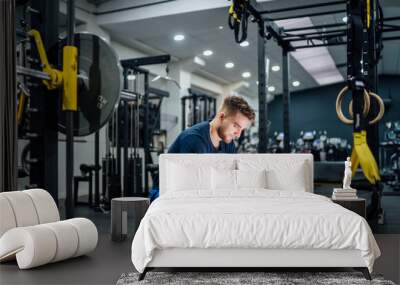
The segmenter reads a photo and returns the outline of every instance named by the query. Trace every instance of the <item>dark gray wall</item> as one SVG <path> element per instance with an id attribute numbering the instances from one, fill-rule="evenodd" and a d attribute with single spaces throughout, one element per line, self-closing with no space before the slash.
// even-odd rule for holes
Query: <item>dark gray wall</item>
<path id="1" fill-rule="evenodd" d="M 351 141 L 352 135 L 352 126 L 341 123 L 337 117 L 335 109 L 336 98 L 338 93 L 344 85 L 344 83 L 340 83 L 318 88 L 291 93 L 290 122 L 291 140 L 296 140 L 299 136 L 300 131 L 324 130 L 328 131 L 328 136 L 345 138 Z M 400 76 L 392 76 L 386 75 L 380 77 L 379 82 L 378 93 L 384 100 L 391 99 L 391 104 L 386 106 L 386 111 L 384 117 L 380 123 L 380 127 L 381 139 L 383 136 L 384 126 L 384 122 L 389 121 L 400 120 Z M 271 122 L 270 136 L 276 131 L 281 132 L 283 128 L 282 96 L 276 96 L 274 100 L 268 105 L 268 118 Z M 343 105 L 343 111 L 348 117 L 348 106 L 350 94 L 345 99 Z"/>

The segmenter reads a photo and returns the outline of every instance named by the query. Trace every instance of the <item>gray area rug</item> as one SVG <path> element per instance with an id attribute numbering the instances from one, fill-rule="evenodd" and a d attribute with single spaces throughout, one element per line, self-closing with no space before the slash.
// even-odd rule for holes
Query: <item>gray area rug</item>
<path id="1" fill-rule="evenodd" d="M 393 281 L 384 280 L 382 276 L 378 275 L 372 275 L 373 281 L 366 280 L 361 273 L 357 272 L 148 272 L 144 280 L 138 281 L 139 273 L 132 273 L 122 274 L 116 284 L 119 285 L 136 285 L 155 284 L 159 285 L 168 284 L 174 285 L 195 284 L 211 284 L 215 285 L 219 284 L 224 285 L 241 284 L 279 284 L 286 285 L 303 284 L 354 285 L 363 284 L 395 285 Z"/>

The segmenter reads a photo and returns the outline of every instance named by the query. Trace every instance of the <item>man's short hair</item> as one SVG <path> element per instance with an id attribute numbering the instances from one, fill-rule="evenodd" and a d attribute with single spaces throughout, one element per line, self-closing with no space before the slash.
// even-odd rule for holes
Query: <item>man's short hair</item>
<path id="1" fill-rule="evenodd" d="M 236 115 L 238 111 L 239 112 L 249 119 L 250 121 L 254 121 L 255 117 L 255 113 L 254 111 L 249 105 L 245 99 L 239 96 L 234 95 L 230 95 L 230 96 L 225 97 L 221 107 L 219 111 L 221 111 L 225 112 L 228 116 L 232 115 Z"/>

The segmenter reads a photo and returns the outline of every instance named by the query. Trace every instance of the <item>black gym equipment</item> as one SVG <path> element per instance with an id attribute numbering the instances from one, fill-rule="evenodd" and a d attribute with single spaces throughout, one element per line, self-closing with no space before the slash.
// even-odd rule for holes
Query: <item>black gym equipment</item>
<path id="1" fill-rule="evenodd" d="M 95 204 L 93 204 L 93 186 L 92 188 L 93 182 L 93 174 L 96 170 L 100 170 L 98 166 L 94 165 L 81 164 L 80 167 L 81 175 L 79 176 L 74 176 L 74 205 L 84 205 L 95 206 Z M 88 184 L 88 202 L 82 202 L 78 201 L 79 191 L 79 183 L 81 182 L 87 182 Z"/>
<path id="2" fill-rule="evenodd" d="M 216 99 L 212 96 L 205 94 L 198 93 L 192 90 L 193 89 L 188 89 L 189 95 L 184 96 L 181 98 L 182 110 L 182 130 L 204 121 L 211 120 L 216 114 Z"/>
<path id="3" fill-rule="evenodd" d="M 78 49 L 78 73 L 80 77 L 78 80 L 78 111 L 74 113 L 74 136 L 86 136 L 102 128 L 109 120 L 114 110 L 117 106 L 119 102 L 119 95 L 122 89 L 122 70 L 117 56 L 114 50 L 103 39 L 96 35 L 87 33 L 79 33 L 74 35 L 74 39 L 75 45 Z M 61 132 L 65 133 L 65 116 L 60 111 L 59 122 L 59 128 Z M 65 42 L 63 40 L 60 45 L 63 46 Z"/>
<path id="4" fill-rule="evenodd" d="M 338 1 L 326 3 L 316 3 L 311 5 L 295 6 L 282 9 L 268 10 L 262 10 L 258 9 L 259 5 L 253 0 L 249 0 L 244 6 L 253 18 L 252 21 L 258 23 L 258 53 L 259 109 L 259 152 L 266 152 L 268 148 L 267 130 L 265 126 L 267 122 L 266 95 L 267 86 L 266 82 L 265 65 L 265 47 L 268 39 L 274 39 L 282 48 L 283 62 L 282 66 L 283 80 L 283 98 L 284 110 L 283 119 L 284 147 L 286 152 L 290 152 L 289 106 L 290 106 L 288 53 L 297 49 L 310 48 L 321 46 L 342 45 L 348 44 L 346 40 L 332 41 L 332 38 L 343 38 L 347 36 L 346 23 L 337 23 L 320 25 L 308 27 L 301 27 L 289 29 L 280 29 L 273 21 L 291 18 L 306 17 L 322 15 L 329 15 L 341 12 L 347 12 L 344 8 L 345 1 Z M 365 61 L 371 60 L 375 66 L 379 59 L 379 55 L 382 48 L 382 41 L 396 40 L 400 39 L 400 37 L 382 37 L 382 33 L 386 31 L 390 33 L 390 29 L 386 27 L 386 23 L 397 19 L 399 17 L 383 18 L 382 12 L 377 2 L 373 1 L 375 11 L 378 11 L 376 45 L 372 45 L 372 38 L 370 42 L 371 48 L 377 56 L 372 57 Z M 281 12 L 302 10 L 310 8 L 324 7 L 333 6 L 341 10 L 334 10 L 330 9 L 316 13 L 301 15 L 293 15 L 284 18 L 274 17 L 273 15 Z M 293 43 L 300 40 L 308 40 L 306 45 L 294 45 Z M 315 44 L 312 40 L 319 40 L 323 42 L 322 44 Z M 373 72 L 370 71 L 371 79 L 376 78 Z M 236 4 L 240 5 L 242 1 L 234 1 L 233 5 Z M 378 138 L 371 137 L 369 140 L 378 141 Z M 332 30 L 332 28 L 343 28 L 338 33 L 337 29 Z M 319 32 L 310 32 L 311 29 L 321 31 Z"/>
<path id="5" fill-rule="evenodd" d="M 153 186 L 158 185 L 158 164 L 153 162 L 152 153 L 160 154 L 164 152 L 166 137 L 166 131 L 161 129 L 161 105 L 164 97 L 169 97 L 169 93 L 149 86 L 149 75 L 148 71 L 136 65 L 141 64 L 155 64 L 171 58 L 166 55 L 154 57 L 122 60 L 121 64 L 124 69 L 124 88 L 121 93 L 119 104 L 107 127 L 106 142 L 106 157 L 102 158 L 103 172 L 103 188 L 101 200 L 101 208 L 105 210 L 109 209 L 112 197 L 131 196 L 148 197 L 149 189 L 149 174 L 151 175 Z"/>
<path id="6" fill-rule="evenodd" d="M 18 52 L 17 64 L 18 85 L 20 90 L 18 119 L 20 119 L 19 138 L 30 140 L 29 154 L 30 159 L 25 161 L 33 166 L 29 168 L 30 184 L 27 188 L 40 187 L 46 189 L 58 203 L 58 130 L 66 133 L 66 218 L 74 217 L 73 172 L 73 147 L 74 143 L 73 136 L 82 136 L 96 132 L 103 126 L 114 111 L 115 105 L 119 100 L 122 76 L 118 60 L 112 48 L 99 37 L 94 35 L 74 33 L 75 19 L 74 10 L 74 0 L 67 1 L 67 35 L 66 39 L 59 41 L 59 23 L 58 19 L 59 11 L 59 1 L 43 0 L 45 1 L 20 1 L 17 8 L 21 17 L 17 30 Z M 95 179 L 95 206 L 99 201 L 99 185 Z M 97 156 L 95 175 L 98 179 L 99 164 Z M 95 147 L 98 153 L 98 134 L 97 132 Z M 64 93 L 61 101 L 60 90 L 63 86 Z M 43 35 L 43 44 L 41 39 Z"/>
<path id="7" fill-rule="evenodd" d="M 380 144 L 380 162 L 382 182 L 390 187 L 394 192 L 384 192 L 383 195 L 386 196 L 400 195 L 400 121 L 391 122 L 390 121 L 385 123 L 385 131 L 384 140 Z"/>
<path id="8" fill-rule="evenodd" d="M 400 37 L 382 37 L 385 31 L 390 32 L 392 27 L 387 26 L 387 22 L 398 19 L 400 17 L 384 18 L 378 0 L 368 1 L 370 7 L 366 8 L 364 1 L 350 0 L 291 7 L 282 9 L 260 11 L 257 1 L 251 0 L 241 7 L 245 9 L 253 16 L 252 21 L 258 23 L 258 78 L 259 84 L 258 88 L 259 106 L 259 139 L 258 152 L 268 152 L 267 127 L 267 114 L 266 93 L 267 87 L 265 69 L 265 47 L 267 40 L 272 38 L 282 47 L 283 97 L 283 152 L 291 152 L 289 111 L 290 104 L 289 81 L 289 62 L 288 53 L 297 49 L 310 48 L 321 46 L 348 45 L 348 68 L 349 74 L 355 76 L 353 82 L 358 82 L 360 78 L 368 83 L 366 87 L 375 94 L 377 90 L 377 65 L 384 41 L 399 40 Z M 349 24 L 341 23 L 327 24 L 316 26 L 294 28 L 290 29 L 278 28 L 274 21 L 290 18 L 306 17 L 322 15 L 328 15 L 347 11 Z M 369 217 L 377 217 L 379 223 L 383 223 L 383 211 L 381 205 L 382 187 L 378 183 L 369 187 L 373 194 L 371 211 Z M 378 156 L 379 137 L 377 124 L 373 125 L 367 124 L 365 128 L 368 133 L 367 141 L 374 156 Z M 338 7 L 339 11 L 332 8 L 317 13 L 298 15 L 287 17 L 272 17 L 276 13 L 328 6 Z M 353 110 L 357 117 L 362 111 L 362 96 L 353 96 Z M 378 106 L 374 99 L 367 120 L 371 122 L 371 117 L 375 117 L 378 110 Z M 367 20 L 371 28 L 363 30 L 359 23 L 365 23 Z M 294 42 L 307 40 L 306 44 L 297 46 Z M 360 51 L 368 51 L 365 58 L 359 58 L 364 54 Z M 233 1 L 233 5 L 240 4 L 241 1 Z M 323 43 L 315 44 L 313 40 L 318 40 Z M 364 75 L 358 76 L 362 68 Z M 321 32 L 308 31 L 317 29 Z M 247 21 L 248 16 L 241 19 Z M 338 26 L 344 29 L 337 30 Z M 248 26 L 243 24 L 244 29 Z M 245 30 L 241 32 L 246 35 Z M 352 71 L 356 71 L 353 75 Z"/>

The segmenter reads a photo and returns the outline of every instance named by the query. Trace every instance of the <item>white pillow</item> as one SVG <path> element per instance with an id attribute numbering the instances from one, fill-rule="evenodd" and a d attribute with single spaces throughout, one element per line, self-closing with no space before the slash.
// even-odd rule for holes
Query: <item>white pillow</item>
<path id="1" fill-rule="evenodd" d="M 237 186 L 236 171 L 237 170 L 212 168 L 211 174 L 212 176 L 212 189 L 215 190 L 222 189 L 231 191 L 232 190 L 236 190 Z"/>
<path id="2" fill-rule="evenodd" d="M 307 178 L 305 174 L 305 162 L 299 163 L 294 163 L 290 165 L 290 170 L 285 171 L 277 168 L 273 169 L 269 169 L 267 172 L 267 185 L 268 189 L 278 190 L 297 191 L 301 191 L 306 192 L 306 188 L 308 184 Z"/>
<path id="3" fill-rule="evenodd" d="M 240 188 L 267 188 L 267 173 L 266 169 L 261 169 L 263 170 L 238 170 L 236 171 L 237 177 L 237 187 Z"/>
<path id="4" fill-rule="evenodd" d="M 196 189 L 210 189 L 211 187 L 210 167 L 202 167 L 198 165 L 189 165 L 181 163 L 176 163 L 170 162 L 168 165 L 168 176 L 167 183 L 169 191 L 182 191 Z"/>
<path id="5" fill-rule="evenodd" d="M 311 181 L 308 177 L 310 171 L 305 160 L 286 160 L 284 155 L 280 156 L 277 156 L 267 160 L 259 158 L 258 159 L 246 160 L 242 159 L 238 160 L 238 170 L 258 171 L 261 169 L 266 169 L 267 187 L 269 189 L 276 190 L 305 191 L 310 188 Z"/>

